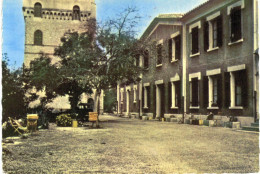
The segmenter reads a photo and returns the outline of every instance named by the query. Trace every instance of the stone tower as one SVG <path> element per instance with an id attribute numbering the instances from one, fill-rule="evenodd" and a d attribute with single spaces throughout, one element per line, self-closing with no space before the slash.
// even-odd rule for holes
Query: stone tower
<path id="1" fill-rule="evenodd" d="M 60 38 L 68 31 L 76 31 L 80 32 L 87 31 L 87 25 L 90 20 L 96 18 L 96 7 L 95 0 L 23 0 L 23 12 L 25 24 L 25 43 L 24 66 L 30 66 L 30 62 L 36 58 L 39 58 L 43 53 L 48 56 L 52 58 L 54 62 L 58 59 L 54 55 L 54 49 L 60 45 Z M 58 108 L 61 106 L 66 108 L 68 104 L 68 101 L 66 97 L 60 97 L 54 100 L 54 102 L 51 107 Z M 88 101 L 88 99 L 93 98 L 93 96 L 89 96 L 83 95 L 82 99 L 84 103 Z M 101 112 L 103 109 L 103 101 L 101 98 L 101 108 Z"/>

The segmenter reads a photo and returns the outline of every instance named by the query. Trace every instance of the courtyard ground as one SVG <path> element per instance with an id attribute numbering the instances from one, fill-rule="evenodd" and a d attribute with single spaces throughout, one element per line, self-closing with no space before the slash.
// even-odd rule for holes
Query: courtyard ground
<path id="1" fill-rule="evenodd" d="M 87 127 L 73 128 L 69 127 L 65 128 L 58 127 L 54 124 L 51 124 L 49 129 L 40 131 L 30 136 L 26 139 L 13 139 L 14 143 L 3 144 L 4 149 L 3 156 L 3 170 L 7 173 L 17 173 L 21 174 L 26 173 L 119 173 L 223 173 L 255 173 L 259 171 L 259 133 L 253 133 L 237 131 L 228 128 L 199 126 L 155 121 L 145 121 L 134 119 L 129 119 L 106 115 L 101 117 L 103 129 L 91 129 Z"/>

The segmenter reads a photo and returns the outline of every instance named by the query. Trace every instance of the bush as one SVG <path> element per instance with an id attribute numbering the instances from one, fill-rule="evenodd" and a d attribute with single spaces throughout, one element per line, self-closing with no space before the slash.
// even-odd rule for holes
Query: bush
<path id="1" fill-rule="evenodd" d="M 58 116 L 57 115 L 56 122 L 57 126 L 68 127 L 68 126 L 72 126 L 72 119 L 70 115 L 71 114 L 62 114 Z"/>

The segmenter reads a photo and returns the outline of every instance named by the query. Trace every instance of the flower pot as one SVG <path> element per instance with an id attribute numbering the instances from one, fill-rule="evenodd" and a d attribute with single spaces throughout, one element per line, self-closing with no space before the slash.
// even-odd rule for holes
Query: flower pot
<path id="1" fill-rule="evenodd" d="M 199 120 L 199 125 L 203 125 L 204 120 Z"/>
<path id="2" fill-rule="evenodd" d="M 209 120 L 203 120 L 203 125 L 208 126 L 209 126 Z"/>
<path id="3" fill-rule="evenodd" d="M 74 128 L 78 127 L 78 121 L 77 120 L 73 120 L 72 123 L 72 127 Z"/>

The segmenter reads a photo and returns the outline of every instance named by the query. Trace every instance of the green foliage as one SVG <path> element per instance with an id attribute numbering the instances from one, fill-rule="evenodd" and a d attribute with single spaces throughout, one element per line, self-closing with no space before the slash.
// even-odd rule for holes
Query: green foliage
<path id="1" fill-rule="evenodd" d="M 21 118 L 25 116 L 26 110 L 26 104 L 24 98 L 24 94 L 22 78 L 22 69 L 16 69 L 10 70 L 8 63 L 9 61 L 7 55 L 8 54 L 4 54 L 2 62 L 2 109 L 3 107 L 2 116 L 2 120 L 3 122 L 9 119 L 8 118 L 8 117 L 12 117 Z"/>
<path id="2" fill-rule="evenodd" d="M 69 95 L 69 99 L 71 106 L 72 110 L 75 111 L 80 98 L 80 95 L 85 92 L 86 93 L 92 93 L 91 89 L 89 88 L 87 84 L 81 85 L 73 76 L 73 74 L 69 74 L 66 69 L 67 67 L 65 63 L 62 67 L 60 62 L 56 63 L 57 64 L 52 63 L 51 58 L 44 55 L 36 59 L 31 62 L 31 66 L 25 69 L 25 78 L 24 78 L 27 90 L 31 95 L 32 100 L 40 99 L 43 108 L 51 101 L 58 96 L 62 96 Z M 45 92 L 45 97 L 38 98 L 40 97 L 35 95 L 35 91 L 31 90 L 35 88 L 37 91 L 41 91 Z"/>
<path id="3" fill-rule="evenodd" d="M 116 110 L 117 100 L 116 96 L 117 98 L 116 90 L 114 89 L 110 89 L 108 90 L 107 90 L 103 93 L 105 94 L 104 99 L 104 111 L 108 113 L 111 113 Z"/>
<path id="4" fill-rule="evenodd" d="M 57 126 L 66 127 L 72 126 L 72 119 L 70 115 L 71 114 L 62 114 L 58 116 L 57 115 L 56 122 Z"/>

